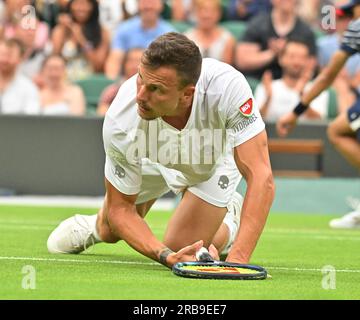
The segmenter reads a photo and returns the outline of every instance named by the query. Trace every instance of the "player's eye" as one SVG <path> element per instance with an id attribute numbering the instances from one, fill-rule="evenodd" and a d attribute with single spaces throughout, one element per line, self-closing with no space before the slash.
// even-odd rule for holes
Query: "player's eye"
<path id="1" fill-rule="evenodd" d="M 148 91 L 154 92 L 160 88 L 156 87 L 158 86 L 150 85 L 148 89 L 150 90 Z"/>

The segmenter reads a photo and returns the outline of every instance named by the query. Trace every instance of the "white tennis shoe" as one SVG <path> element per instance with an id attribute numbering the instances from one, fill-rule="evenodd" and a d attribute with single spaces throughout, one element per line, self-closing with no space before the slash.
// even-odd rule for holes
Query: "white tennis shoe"
<path id="1" fill-rule="evenodd" d="M 360 229 L 360 211 L 353 211 L 349 213 L 340 218 L 335 219 L 331 220 L 329 224 L 331 228 L 338 229 Z"/>
<path id="2" fill-rule="evenodd" d="M 94 236 L 93 233 L 96 223 L 97 215 L 76 215 L 63 221 L 50 235 L 47 242 L 47 248 L 50 253 L 63 253 L 61 254 L 69 253 L 76 254 L 80 253 L 98 242 Z"/>

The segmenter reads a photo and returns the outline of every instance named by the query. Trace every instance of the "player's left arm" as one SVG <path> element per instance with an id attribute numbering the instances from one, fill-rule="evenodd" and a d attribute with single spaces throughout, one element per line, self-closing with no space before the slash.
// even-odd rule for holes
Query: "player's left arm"
<path id="1" fill-rule="evenodd" d="M 241 214 L 241 222 L 239 232 L 226 261 L 241 263 L 248 263 L 264 228 L 270 208 L 274 198 L 275 188 L 272 171 L 270 163 L 266 131 L 264 130 L 251 139 L 234 148 L 234 156 L 237 167 L 247 182 L 247 190 L 244 201 Z"/>

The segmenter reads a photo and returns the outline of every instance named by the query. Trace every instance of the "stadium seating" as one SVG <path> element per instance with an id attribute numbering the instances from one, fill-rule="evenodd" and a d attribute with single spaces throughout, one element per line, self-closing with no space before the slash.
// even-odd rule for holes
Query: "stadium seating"
<path id="1" fill-rule="evenodd" d="M 92 76 L 83 80 L 76 81 L 76 84 L 80 86 L 84 93 L 86 100 L 86 104 L 87 114 L 95 114 L 99 99 L 103 90 L 109 85 L 113 83 L 113 80 L 109 79 L 103 74 L 96 74 Z"/>
<path id="2" fill-rule="evenodd" d="M 269 150 L 270 154 L 277 154 L 290 155 L 288 154 L 298 155 L 315 156 L 315 164 L 313 170 L 288 170 L 284 168 L 280 170 L 274 170 L 274 176 L 299 177 L 321 177 L 323 174 L 323 164 L 324 142 L 320 139 L 281 139 L 273 138 L 269 140 Z"/>

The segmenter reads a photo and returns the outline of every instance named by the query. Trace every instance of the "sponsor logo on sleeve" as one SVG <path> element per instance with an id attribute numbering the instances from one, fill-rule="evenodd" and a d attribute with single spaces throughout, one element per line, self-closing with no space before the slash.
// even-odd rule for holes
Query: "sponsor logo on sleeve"
<path id="1" fill-rule="evenodd" d="M 245 119 L 243 119 L 238 123 L 234 126 L 234 132 L 239 132 L 245 129 L 250 125 L 254 123 L 258 120 L 258 116 L 257 118 L 256 114 L 254 114 L 249 117 Z"/>
<path id="2" fill-rule="evenodd" d="M 240 107 L 239 109 L 242 115 L 246 117 L 250 117 L 252 115 L 253 109 L 253 100 L 254 99 L 250 98 L 241 106 Z"/>

